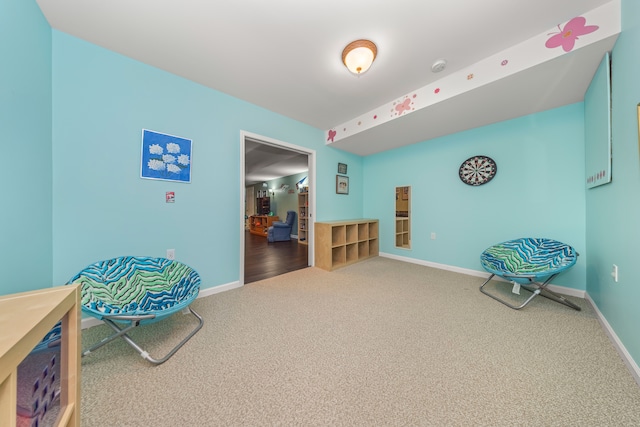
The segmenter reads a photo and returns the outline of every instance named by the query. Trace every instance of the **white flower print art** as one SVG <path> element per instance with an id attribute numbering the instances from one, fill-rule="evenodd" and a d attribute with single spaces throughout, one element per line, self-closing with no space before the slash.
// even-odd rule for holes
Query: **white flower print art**
<path id="1" fill-rule="evenodd" d="M 192 144 L 191 140 L 171 135 L 159 133 L 154 131 L 143 129 L 142 139 L 141 174 L 141 178 L 165 180 L 191 183 Z"/>

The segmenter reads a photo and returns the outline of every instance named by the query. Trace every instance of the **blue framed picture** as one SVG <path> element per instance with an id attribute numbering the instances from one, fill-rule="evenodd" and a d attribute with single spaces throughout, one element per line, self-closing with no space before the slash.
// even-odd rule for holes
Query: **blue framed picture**
<path id="1" fill-rule="evenodd" d="M 174 181 L 191 183 L 192 140 L 144 129 L 142 135 L 141 178 L 150 179 Z"/>

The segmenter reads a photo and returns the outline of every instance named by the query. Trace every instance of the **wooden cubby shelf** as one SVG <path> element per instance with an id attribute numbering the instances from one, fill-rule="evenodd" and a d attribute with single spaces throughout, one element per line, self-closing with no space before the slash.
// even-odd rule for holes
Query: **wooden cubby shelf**
<path id="1" fill-rule="evenodd" d="M 267 237 L 268 232 L 268 228 L 272 225 L 272 223 L 279 220 L 279 216 L 258 215 L 250 216 L 249 230 L 251 234 Z"/>
<path id="2" fill-rule="evenodd" d="M 60 374 L 60 387 L 59 391 L 60 407 L 55 426 L 80 427 L 81 342 L 80 319 L 80 289 L 78 285 L 68 285 L 4 296 L 0 297 L 0 372 L 0 426 L 17 426 L 18 380 L 18 366 L 58 321 L 62 319 Z M 38 417 L 31 419 L 22 416 L 21 425 L 42 425 Z"/>
<path id="3" fill-rule="evenodd" d="M 378 219 L 355 219 L 351 220 L 320 222 L 315 222 L 315 266 L 329 271 L 355 263 L 374 256 L 378 256 L 379 251 L 378 230 Z"/>
<path id="4" fill-rule="evenodd" d="M 396 217 L 396 242 L 394 246 L 404 248 L 409 248 L 410 246 L 409 222 L 409 218 L 405 217 Z"/>

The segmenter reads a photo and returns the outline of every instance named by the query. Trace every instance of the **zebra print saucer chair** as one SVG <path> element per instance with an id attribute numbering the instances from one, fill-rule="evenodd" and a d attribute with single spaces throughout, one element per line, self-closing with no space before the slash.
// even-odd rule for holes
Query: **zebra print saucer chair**
<path id="1" fill-rule="evenodd" d="M 189 306 L 199 294 L 201 278 L 194 269 L 178 261 L 161 258 L 125 256 L 97 262 L 86 267 L 70 280 L 69 284 L 76 283 L 81 285 L 81 307 L 83 312 L 102 321 L 114 330 L 114 334 L 104 339 L 83 352 L 83 357 L 117 338 L 121 338 L 137 351 L 144 359 L 154 364 L 164 363 L 194 335 L 201 329 L 204 320 Z M 133 328 L 160 321 L 176 313 L 186 309 L 197 318 L 198 324 L 187 336 L 163 357 L 157 359 L 152 357 L 131 338 L 128 334 Z"/>
<path id="2" fill-rule="evenodd" d="M 496 244 L 484 250 L 480 257 L 482 267 L 492 275 L 480 286 L 480 291 L 494 299 L 514 309 L 518 310 L 526 306 L 538 294 L 579 311 L 580 307 L 555 292 L 550 291 L 547 287 L 552 279 L 575 264 L 579 255 L 571 246 L 555 240 L 543 238 L 521 238 Z M 513 283 L 515 294 L 521 287 L 532 293 L 521 305 L 515 305 L 489 292 L 484 288 L 495 275 Z"/>

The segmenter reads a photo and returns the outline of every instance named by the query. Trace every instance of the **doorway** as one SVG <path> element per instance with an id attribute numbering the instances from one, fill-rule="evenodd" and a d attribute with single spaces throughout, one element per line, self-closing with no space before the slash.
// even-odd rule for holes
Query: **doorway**
<path id="1" fill-rule="evenodd" d="M 241 222 L 240 251 L 240 268 L 239 281 L 241 285 L 313 265 L 313 222 L 315 218 L 315 150 L 247 132 L 241 131 L 240 140 L 241 173 L 240 180 L 240 198 L 242 218 Z M 294 238 L 290 241 L 268 243 L 266 236 L 256 235 L 246 230 L 247 223 L 252 213 L 250 206 L 260 190 L 252 191 L 256 188 L 263 188 L 267 181 L 295 175 L 293 166 L 297 164 L 299 168 L 301 161 L 306 163 L 308 191 L 307 195 L 309 203 L 304 212 L 307 217 L 306 245 L 300 243 Z M 297 199 L 298 191 L 294 183 L 285 193 L 279 193 L 280 198 L 287 196 Z M 301 213 L 297 207 L 291 210 L 297 211 L 297 218 Z M 264 175 L 253 173 L 256 169 Z M 297 229 L 291 233 L 298 235 Z"/>

